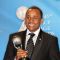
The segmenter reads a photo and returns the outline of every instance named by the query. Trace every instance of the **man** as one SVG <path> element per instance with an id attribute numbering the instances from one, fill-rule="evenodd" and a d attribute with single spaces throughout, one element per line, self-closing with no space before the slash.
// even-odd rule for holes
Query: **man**
<path id="1" fill-rule="evenodd" d="M 27 28 L 27 30 L 20 32 L 15 33 L 10 35 L 9 41 L 7 47 L 6 54 L 5 52 L 4 60 L 15 60 L 13 59 L 19 60 L 24 57 L 27 57 L 31 60 L 60 60 L 59 55 L 59 50 L 57 37 L 51 35 L 42 31 L 40 27 L 40 26 L 43 22 L 42 17 L 43 19 L 43 14 L 41 10 L 42 9 L 37 8 L 39 7 L 33 6 L 29 8 L 26 13 L 25 20 L 25 24 Z M 13 36 L 19 36 L 21 38 L 22 44 L 22 49 L 16 49 L 13 44 L 12 40 Z M 30 37 L 29 33 L 34 33 L 34 35 L 32 39 L 30 40 L 33 40 L 34 47 L 33 52 L 31 49 L 31 46 L 29 50 L 31 50 L 32 51 L 31 58 L 30 56 L 29 58 L 29 51 L 27 49 L 28 44 L 27 44 Z"/>

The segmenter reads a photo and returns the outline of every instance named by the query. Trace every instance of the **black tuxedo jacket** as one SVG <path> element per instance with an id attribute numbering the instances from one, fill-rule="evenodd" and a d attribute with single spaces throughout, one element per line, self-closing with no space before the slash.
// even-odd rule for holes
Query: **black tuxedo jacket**
<path id="1" fill-rule="evenodd" d="M 37 39 L 34 50 L 32 56 L 31 60 L 60 60 L 59 54 L 59 50 L 57 38 L 49 34 L 44 32 L 41 30 L 40 31 L 40 32 L 37 38 Z M 18 32 L 10 35 L 7 47 L 4 57 L 4 59 L 2 60 L 14 60 L 14 59 L 16 55 L 16 49 L 14 47 L 12 40 L 13 36 L 17 35 L 21 37 L 23 48 L 24 50 L 25 48 L 25 43 L 26 35 L 26 31 L 21 31 L 23 32 Z"/>

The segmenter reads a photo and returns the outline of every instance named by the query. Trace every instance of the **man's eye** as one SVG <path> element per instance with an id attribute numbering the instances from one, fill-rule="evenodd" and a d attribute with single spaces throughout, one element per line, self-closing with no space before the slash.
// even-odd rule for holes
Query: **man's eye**
<path id="1" fill-rule="evenodd" d="M 36 19 L 38 18 L 34 18 L 32 19 Z"/>
<path id="2" fill-rule="evenodd" d="M 32 18 L 35 20 L 40 19 L 38 18 Z"/>
<path id="3" fill-rule="evenodd" d="M 27 16 L 26 18 L 29 19 L 31 17 Z"/>

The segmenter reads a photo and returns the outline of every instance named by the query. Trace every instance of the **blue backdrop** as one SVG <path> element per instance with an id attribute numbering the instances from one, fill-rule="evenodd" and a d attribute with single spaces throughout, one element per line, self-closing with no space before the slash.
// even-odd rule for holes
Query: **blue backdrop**
<path id="1" fill-rule="evenodd" d="M 3 60 L 3 58 L 6 48 L 8 40 L 9 34 L 14 33 L 12 32 L 17 32 L 19 29 L 22 23 L 22 21 L 17 18 L 16 15 L 16 11 L 18 7 L 22 6 L 29 7 L 33 5 L 35 5 L 41 8 L 44 14 L 44 21 L 45 21 L 41 28 L 45 31 L 49 33 L 51 33 L 57 36 L 58 37 L 59 49 L 60 47 L 60 26 L 59 28 L 60 24 L 60 0 L 0 0 L 0 60 Z"/>

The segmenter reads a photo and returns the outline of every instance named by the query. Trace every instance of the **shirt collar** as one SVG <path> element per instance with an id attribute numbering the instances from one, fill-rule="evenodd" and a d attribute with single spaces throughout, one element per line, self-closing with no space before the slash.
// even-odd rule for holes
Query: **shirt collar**
<path id="1" fill-rule="evenodd" d="M 27 35 L 30 33 L 34 33 L 37 37 L 40 31 L 40 28 L 38 29 L 34 32 L 30 32 L 27 28 Z"/>

